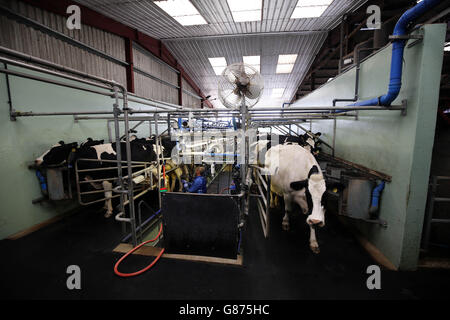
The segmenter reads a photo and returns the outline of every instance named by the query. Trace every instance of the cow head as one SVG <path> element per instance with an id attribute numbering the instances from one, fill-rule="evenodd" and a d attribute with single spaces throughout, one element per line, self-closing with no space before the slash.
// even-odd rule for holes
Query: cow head
<path id="1" fill-rule="evenodd" d="M 324 179 L 317 166 L 315 164 L 311 169 L 308 175 L 308 179 L 301 181 L 291 182 L 290 187 L 294 190 L 298 191 L 304 189 L 308 206 L 308 213 L 309 215 L 306 221 L 308 224 L 317 226 L 322 227 L 325 225 L 325 215 L 324 198 L 326 190 L 326 184 Z"/>
<path id="2" fill-rule="evenodd" d="M 78 144 L 77 142 L 70 143 L 65 145 L 64 141 L 60 141 L 60 142 L 52 147 L 35 160 L 36 166 L 45 166 L 58 165 L 62 164 L 68 160 L 71 153 L 76 151 Z"/>

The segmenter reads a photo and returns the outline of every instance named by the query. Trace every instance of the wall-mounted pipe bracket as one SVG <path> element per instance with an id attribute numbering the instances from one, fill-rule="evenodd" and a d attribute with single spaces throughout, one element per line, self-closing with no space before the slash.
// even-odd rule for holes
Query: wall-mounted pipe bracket
<path id="1" fill-rule="evenodd" d="M 15 109 L 11 109 L 10 112 L 10 120 L 12 121 L 16 121 L 17 119 L 16 117 L 17 113 Z"/>
<path id="2" fill-rule="evenodd" d="M 401 114 L 402 116 L 406 116 L 407 114 L 407 99 L 403 99 L 405 100 L 402 100 L 402 105 Z"/>
<path id="3" fill-rule="evenodd" d="M 386 220 L 380 219 L 359 219 L 366 222 L 379 225 L 384 228 L 387 228 L 388 226 L 388 224 Z"/>

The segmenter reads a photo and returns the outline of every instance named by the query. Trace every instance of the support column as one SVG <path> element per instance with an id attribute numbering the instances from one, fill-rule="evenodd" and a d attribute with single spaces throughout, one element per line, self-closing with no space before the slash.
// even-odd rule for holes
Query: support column
<path id="1" fill-rule="evenodd" d="M 183 77 L 181 69 L 177 63 L 177 69 L 179 70 L 178 77 L 178 85 L 179 89 L 178 90 L 178 103 L 181 107 L 183 104 L 183 84 L 182 86 L 183 80 L 182 82 Z"/>
<path id="2" fill-rule="evenodd" d="M 126 61 L 128 65 L 126 69 L 127 91 L 134 93 L 135 93 L 134 82 L 134 69 L 133 48 L 133 42 L 130 38 L 126 38 L 125 41 L 125 49 Z"/>

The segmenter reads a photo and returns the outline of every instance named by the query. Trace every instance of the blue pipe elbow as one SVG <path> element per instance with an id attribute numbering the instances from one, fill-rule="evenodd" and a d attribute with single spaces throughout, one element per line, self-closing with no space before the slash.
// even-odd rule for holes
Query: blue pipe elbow
<path id="1" fill-rule="evenodd" d="M 367 100 L 355 103 L 351 106 L 390 106 L 392 102 L 396 99 L 400 91 L 402 83 L 401 84 L 403 61 L 403 56 L 404 50 L 407 40 L 403 39 L 392 40 L 393 42 L 390 76 L 390 80 L 388 88 L 388 92 L 384 95 L 377 98 Z M 401 36 L 406 35 L 409 25 L 415 20 L 440 3 L 443 0 L 424 0 L 404 13 L 398 21 L 394 29 L 393 36 Z"/>
<path id="2" fill-rule="evenodd" d="M 371 205 L 369 210 L 369 214 L 372 215 L 379 211 L 379 201 L 381 193 L 383 190 L 385 186 L 385 182 L 383 181 L 375 187 L 372 192 L 372 196 Z"/>

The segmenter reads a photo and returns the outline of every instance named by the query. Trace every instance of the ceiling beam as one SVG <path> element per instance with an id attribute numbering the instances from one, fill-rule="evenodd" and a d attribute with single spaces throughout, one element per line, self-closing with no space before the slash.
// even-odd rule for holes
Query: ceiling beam
<path id="1" fill-rule="evenodd" d="M 161 38 L 161 41 L 166 42 L 182 41 L 201 40 L 208 40 L 220 38 L 239 38 L 243 37 L 264 36 L 287 36 L 291 35 L 295 36 L 300 35 L 323 34 L 328 32 L 328 30 L 314 30 L 310 31 L 306 30 L 307 31 L 298 31 L 276 32 L 269 32 L 247 33 L 225 34 L 214 35 L 196 36 L 183 37 L 171 38 Z"/>

